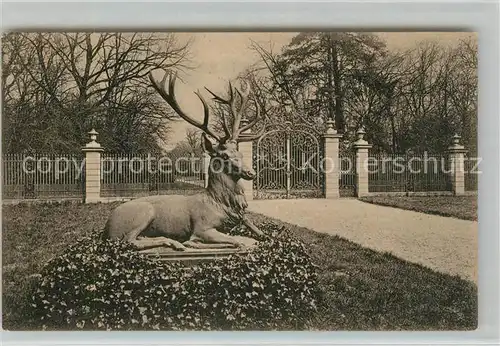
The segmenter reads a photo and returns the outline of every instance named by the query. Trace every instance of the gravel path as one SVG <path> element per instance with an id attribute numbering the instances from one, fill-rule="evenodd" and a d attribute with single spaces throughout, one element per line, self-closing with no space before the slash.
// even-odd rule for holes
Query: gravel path
<path id="1" fill-rule="evenodd" d="M 289 200 L 262 200 L 250 201 L 249 210 L 271 217 L 320 232 L 337 235 L 374 250 L 390 252 L 396 256 L 412 262 L 422 264 L 438 271 L 460 276 L 477 283 L 477 246 L 478 226 L 477 222 L 433 215 L 365 203 L 354 199 L 340 199 L 336 200 L 318 199 L 294 199 Z"/>

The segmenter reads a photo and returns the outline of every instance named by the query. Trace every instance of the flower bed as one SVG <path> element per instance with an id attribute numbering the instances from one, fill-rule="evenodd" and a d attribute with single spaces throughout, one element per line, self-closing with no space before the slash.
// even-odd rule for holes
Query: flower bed
<path id="1" fill-rule="evenodd" d="M 254 250 L 243 256 L 237 255 L 211 262 L 199 264 L 188 268 L 176 262 L 161 262 L 138 253 L 132 245 L 119 241 L 101 240 L 99 232 L 82 239 L 70 247 L 62 254 L 48 263 L 35 290 L 32 306 L 34 322 L 42 325 L 47 329 L 92 329 L 131 330 L 146 329 L 169 330 L 243 330 L 302 329 L 309 314 L 314 313 L 318 296 L 316 266 L 312 263 L 304 245 L 290 236 L 287 230 L 278 228 L 274 223 L 267 223 L 261 226 L 267 235 Z M 244 232 L 235 232 L 244 236 Z"/>

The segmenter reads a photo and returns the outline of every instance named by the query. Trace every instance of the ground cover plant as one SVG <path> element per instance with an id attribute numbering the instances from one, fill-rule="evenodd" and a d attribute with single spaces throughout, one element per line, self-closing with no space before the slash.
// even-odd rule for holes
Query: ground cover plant
<path id="1" fill-rule="evenodd" d="M 251 218 L 258 224 L 273 224 L 272 229 L 280 229 L 284 226 L 293 237 L 304 243 L 313 263 L 318 263 L 317 277 L 319 293 L 316 311 L 299 316 L 301 328 L 309 330 L 440 330 L 475 329 L 477 322 L 477 288 L 473 283 L 459 278 L 436 272 L 424 267 L 401 260 L 387 253 L 375 252 L 338 237 L 317 233 L 308 229 L 286 224 L 260 215 L 252 214 Z M 3 205 L 3 294 L 3 328 L 9 330 L 30 329 L 31 293 L 37 280 L 35 275 L 40 273 L 49 259 L 59 257 L 82 237 L 91 236 L 94 230 L 102 228 L 110 212 L 118 203 L 89 205 L 65 203 L 57 204 Z M 261 328 L 294 329 L 297 325 L 266 326 Z M 144 321 L 138 319 L 139 325 Z"/>
<path id="2" fill-rule="evenodd" d="M 361 201 L 380 205 L 393 207 L 425 213 L 458 218 L 468 220 L 477 220 L 477 196 L 404 196 L 400 197 L 388 196 L 372 196 L 360 198 Z"/>
<path id="3" fill-rule="evenodd" d="M 259 246 L 248 253 L 186 267 L 178 262 L 162 262 L 137 252 L 131 244 L 119 241 L 103 240 L 100 231 L 80 240 L 50 262 L 42 269 L 40 285 L 34 290 L 32 302 L 34 326 L 40 323 L 44 329 L 105 329 L 112 330 L 123 329 L 132 330 L 143 329 L 172 330 L 215 330 L 304 329 L 306 317 L 315 311 L 317 298 L 316 267 L 312 264 L 303 244 L 295 240 L 272 224 L 266 224 L 268 232 L 278 232 L 271 238 L 263 239 Z"/>

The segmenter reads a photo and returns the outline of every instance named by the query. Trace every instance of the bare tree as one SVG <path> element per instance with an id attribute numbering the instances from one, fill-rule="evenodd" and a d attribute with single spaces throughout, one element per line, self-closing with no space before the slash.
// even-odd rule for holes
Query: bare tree
<path id="1" fill-rule="evenodd" d="M 450 100 L 450 105 L 454 110 L 458 125 L 455 130 L 462 135 L 463 143 L 467 145 L 471 152 L 477 152 L 478 119 L 477 115 L 478 107 L 477 100 L 478 94 L 478 48 L 476 40 L 470 38 L 465 40 L 462 40 L 454 52 L 455 62 L 456 67 L 451 81 Z"/>
<path id="2" fill-rule="evenodd" d="M 254 42 L 253 47 L 269 71 L 274 85 L 275 99 L 285 107 L 292 106 L 296 118 L 303 123 L 315 127 L 323 122 L 318 120 L 334 119 L 338 132 L 345 132 L 346 114 L 346 103 L 349 98 L 350 87 L 353 82 L 353 78 L 368 64 L 385 54 L 385 44 L 374 35 L 361 33 L 328 33 L 306 32 L 299 34 L 293 38 L 290 44 L 286 46 L 280 54 L 273 53 L 272 49 L 266 49 Z"/>
<path id="3" fill-rule="evenodd" d="M 4 39 L 3 45 L 13 47 L 7 54 L 13 56 L 2 63 L 6 68 L 7 80 L 18 80 L 19 76 L 14 75 L 16 70 L 23 70 L 24 75 L 36 88 L 40 95 L 36 109 L 40 111 L 56 125 L 60 124 L 64 127 L 56 132 L 56 138 L 61 141 L 52 148 L 46 146 L 38 147 L 44 150 L 66 150 L 80 147 L 90 127 L 96 127 L 99 132 L 113 132 L 115 127 L 128 127 L 126 131 L 122 131 L 103 143 L 111 150 L 122 150 L 123 143 L 127 142 L 126 148 L 145 149 L 135 141 L 138 137 L 130 136 L 119 145 L 117 138 L 141 128 L 148 134 L 151 143 L 164 137 L 168 122 L 159 120 L 162 115 L 173 113 L 160 102 L 145 78 L 151 69 L 182 70 L 188 68 L 190 42 L 179 43 L 175 34 L 123 33 L 14 33 Z M 12 92 L 7 85 L 5 98 L 8 104 L 12 98 L 19 99 L 19 92 Z M 19 110 L 13 107 L 7 115 L 11 120 L 16 117 Z M 35 136 L 28 132 L 24 141 L 30 143 Z M 29 53 L 20 58 L 16 58 L 20 49 Z M 23 47 L 15 49 L 20 41 Z M 153 126 L 139 125 L 150 122 Z M 119 120 L 121 116 L 131 118 Z"/>
<path id="4" fill-rule="evenodd" d="M 257 90 L 263 90 L 263 105 L 278 105 L 274 109 L 279 121 L 289 120 L 301 122 L 321 129 L 321 122 L 315 123 L 315 119 L 335 118 L 337 129 L 344 134 L 343 144 L 353 142 L 358 127 L 365 126 L 368 140 L 375 145 L 373 149 L 388 152 L 403 152 L 409 149 L 442 152 L 449 144 L 451 132 L 461 133 L 465 144 L 475 149 L 477 137 L 477 44 L 474 38 L 464 40 L 457 46 L 448 46 L 432 41 L 422 42 L 412 49 L 390 52 L 385 47 L 385 43 L 372 35 L 356 33 L 301 33 L 278 53 L 272 47 L 266 48 L 254 42 L 250 45 L 260 58 L 260 64 L 251 67 L 260 78 Z M 298 113 L 294 118 L 290 109 Z"/>
<path id="5" fill-rule="evenodd" d="M 477 110 L 475 104 L 477 88 L 476 77 L 477 67 L 468 69 L 464 57 L 462 45 L 448 47 L 436 42 L 423 42 L 414 49 L 405 51 L 400 54 L 401 59 L 395 67 L 393 75 L 395 83 L 391 92 L 391 105 L 386 112 L 386 116 L 381 119 L 390 120 L 390 131 L 392 139 L 391 152 L 400 152 L 411 148 L 418 151 L 429 150 L 440 152 L 445 151 L 450 142 L 450 134 L 454 132 L 461 133 L 470 147 L 475 147 L 474 124 L 477 124 Z"/>
<path id="6" fill-rule="evenodd" d="M 188 128 L 186 131 L 186 141 L 190 148 L 191 152 L 192 153 L 196 154 L 200 154 L 202 152 L 201 137 L 202 135 L 201 131 L 195 128 Z"/>
<path id="7" fill-rule="evenodd" d="M 257 65 L 253 67 L 251 75 L 255 75 L 263 70 L 268 73 L 268 78 L 260 78 L 257 90 L 262 90 L 266 95 L 267 101 L 260 101 L 263 103 L 269 103 L 274 108 L 274 112 L 267 112 L 271 115 L 270 119 L 279 122 L 285 120 L 293 122 L 294 118 L 305 124 L 313 126 L 313 123 L 308 119 L 307 115 L 310 111 L 311 106 L 307 101 L 309 98 L 307 94 L 308 89 L 301 87 L 293 83 L 287 71 L 288 65 L 281 55 L 275 52 L 272 45 L 268 48 L 266 48 L 256 42 L 252 41 L 250 48 L 259 55 L 262 66 Z M 276 115 L 276 117 L 271 116 Z"/>
<path id="8" fill-rule="evenodd" d="M 61 63 L 55 60 L 53 56 L 49 54 L 41 55 L 25 36 L 14 33 L 9 33 L 2 39 L 2 90 L 3 112 L 3 143 L 5 151 L 19 151 L 45 147 L 50 141 L 50 145 L 57 145 L 63 142 L 62 138 L 55 136 L 59 127 L 66 125 L 61 121 L 57 122 L 47 116 L 55 107 L 54 99 L 41 88 L 34 77 L 39 78 L 39 57 L 43 56 L 43 64 L 46 68 L 46 76 L 47 84 L 53 84 L 55 80 L 61 77 Z"/>

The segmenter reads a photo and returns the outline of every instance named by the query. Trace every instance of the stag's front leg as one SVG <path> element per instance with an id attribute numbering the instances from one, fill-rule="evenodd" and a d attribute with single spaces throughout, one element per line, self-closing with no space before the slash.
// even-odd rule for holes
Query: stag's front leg
<path id="1" fill-rule="evenodd" d="M 258 227 L 254 225 L 252 221 L 248 219 L 249 218 L 245 215 L 243 218 L 243 225 L 245 225 L 250 231 L 259 236 L 264 236 L 264 234 Z"/>
<path id="2" fill-rule="evenodd" d="M 191 240 L 184 244 L 188 245 L 192 243 L 197 243 L 195 246 L 198 248 L 214 248 L 214 245 L 219 245 L 218 247 L 226 247 L 221 245 L 232 245 L 232 247 L 243 247 L 244 245 L 232 236 L 219 232 L 214 228 L 203 230 L 204 231 L 195 232 Z M 201 240 L 201 243 L 196 242 L 196 240 Z"/>
<path id="3" fill-rule="evenodd" d="M 186 247 L 178 241 L 169 238 L 163 237 L 144 237 L 140 236 L 135 239 L 130 241 L 133 244 L 140 250 L 142 250 L 160 247 L 168 247 L 172 248 L 176 250 L 182 251 L 186 250 Z"/>

